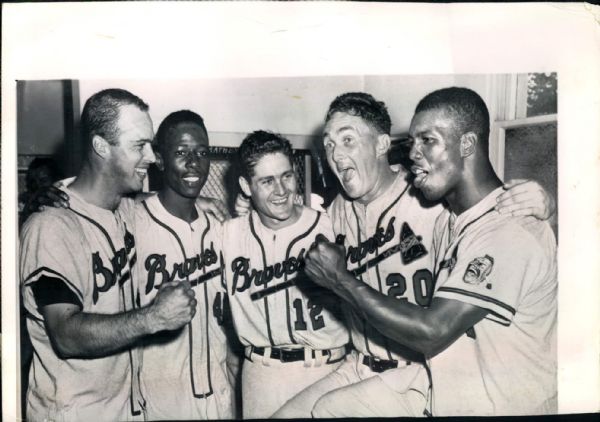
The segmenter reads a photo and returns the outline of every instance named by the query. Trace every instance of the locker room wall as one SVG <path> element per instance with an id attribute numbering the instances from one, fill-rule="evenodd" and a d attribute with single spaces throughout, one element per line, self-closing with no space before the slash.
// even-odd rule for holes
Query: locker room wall
<path id="1" fill-rule="evenodd" d="M 245 134 L 257 129 L 268 129 L 288 136 L 296 148 L 308 149 L 315 137 L 320 138 L 324 116 L 330 103 L 339 94 L 351 91 L 367 91 L 387 104 L 393 123 L 392 134 L 399 134 L 407 131 L 416 103 L 427 93 L 439 88 L 455 85 L 468 87 L 475 90 L 489 103 L 489 75 L 394 75 L 390 76 L 342 76 L 320 77 L 177 80 L 115 80 L 107 81 L 79 80 L 81 108 L 87 98 L 99 90 L 111 87 L 120 87 L 136 93 L 150 105 L 150 113 L 156 128 L 162 119 L 172 111 L 187 108 L 203 115 L 208 129 L 212 146 L 237 146 Z"/>
<path id="2" fill-rule="evenodd" d="M 67 175 L 73 174 L 77 171 L 81 156 L 81 149 L 77 127 L 80 111 L 78 85 L 77 81 L 69 80 L 52 80 L 48 81 L 17 81 L 16 85 L 17 93 L 17 156 L 18 178 L 18 194 L 24 191 L 25 174 L 31 162 L 37 157 L 46 157 L 54 159 L 58 167 Z"/>
<path id="3" fill-rule="evenodd" d="M 236 147 L 249 131 L 266 128 L 288 136 L 296 148 L 308 148 L 315 138 L 320 138 L 324 116 L 331 101 L 339 94 L 350 91 L 365 91 L 386 102 L 393 122 L 392 134 L 406 133 L 416 104 L 421 97 L 432 90 L 451 85 L 465 86 L 476 90 L 491 107 L 490 75 L 395 75 L 391 76 L 346 76 L 322 77 L 182 80 L 100 80 L 71 81 L 74 112 L 73 120 L 77 122 L 86 99 L 97 91 L 110 87 L 119 87 L 131 90 L 150 104 L 150 114 L 156 127 L 165 116 L 175 110 L 187 108 L 197 112 L 205 118 L 212 145 Z M 62 101 L 65 81 L 26 81 L 19 95 L 22 106 L 19 121 L 19 154 L 48 155 L 57 148 L 65 133 L 64 105 Z"/>
<path id="4" fill-rule="evenodd" d="M 237 147 L 248 132 L 258 129 L 268 129 L 282 134 L 288 138 L 296 149 L 311 149 L 321 138 L 324 117 L 329 105 L 334 98 L 344 92 L 355 91 L 369 92 L 387 104 L 393 122 L 392 135 L 406 134 L 416 104 L 424 95 L 438 88 L 455 85 L 470 87 L 478 92 L 488 103 L 492 105 L 491 75 L 384 75 L 380 76 L 339 76 L 317 77 L 174 80 L 92 80 L 70 81 L 20 81 L 19 142 L 20 191 L 23 187 L 22 181 L 27 166 L 35 156 L 48 155 L 59 147 L 70 154 L 60 160 L 67 175 L 74 174 L 81 160 L 76 127 L 86 98 L 103 89 L 117 87 L 127 89 L 144 99 L 150 106 L 150 113 L 156 130 L 164 117 L 173 111 L 181 109 L 190 109 L 204 116 L 212 147 Z M 312 182 L 305 181 L 316 190 L 330 190 L 335 193 L 337 183 L 324 164 L 319 166 L 313 161 L 308 178 L 312 172 Z M 63 100 L 65 87 L 72 87 L 68 94 L 73 101 Z M 73 110 L 70 117 L 63 117 L 68 102 Z M 66 139 L 69 145 L 61 145 L 61 138 Z"/>
<path id="5" fill-rule="evenodd" d="M 66 175 L 74 174 L 80 162 L 80 156 L 75 127 L 86 99 L 100 90 L 112 87 L 128 89 L 142 98 L 150 105 L 150 114 L 156 129 L 164 117 L 173 111 L 181 109 L 190 109 L 204 116 L 212 147 L 237 147 L 246 134 L 257 129 L 268 129 L 282 134 L 288 138 L 296 149 L 312 149 L 313 145 L 320 142 L 325 114 L 331 101 L 342 93 L 352 91 L 366 91 L 386 103 L 393 122 L 392 135 L 406 134 L 416 103 L 427 93 L 439 88 L 455 85 L 469 87 L 478 92 L 491 107 L 493 103 L 492 75 L 380 75 L 375 76 L 339 76 L 317 77 L 174 80 L 92 80 L 70 81 L 31 81 L 21 82 L 19 138 L 19 160 L 21 179 L 28 164 L 35 156 L 52 154 L 63 137 L 72 142 L 64 150 L 71 152 L 64 166 Z M 335 190 L 336 181 L 322 162 L 320 167 L 313 161 L 308 178 L 312 173 L 312 181 L 306 184 L 316 190 Z M 61 118 L 67 102 L 71 104 L 73 115 L 70 119 Z M 70 86 L 72 102 L 62 100 L 64 86 Z M 325 176 L 329 181 L 323 182 Z"/>

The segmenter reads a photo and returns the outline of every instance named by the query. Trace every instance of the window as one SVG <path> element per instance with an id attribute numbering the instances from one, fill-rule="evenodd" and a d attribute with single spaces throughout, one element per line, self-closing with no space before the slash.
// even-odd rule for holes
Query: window
<path id="1" fill-rule="evenodd" d="M 552 73 L 533 73 L 514 75 L 498 75 L 495 80 L 495 108 L 492 113 L 492 130 L 490 144 L 490 157 L 498 175 L 505 181 L 517 178 L 535 179 L 550 194 L 558 201 L 557 144 L 557 73 Z M 556 217 L 552 223 L 555 234 L 558 235 Z"/>
<path id="2" fill-rule="evenodd" d="M 544 115 L 557 114 L 557 75 L 554 71 L 553 73 L 529 73 L 527 76 L 527 100 L 526 117 L 530 117 Z"/>

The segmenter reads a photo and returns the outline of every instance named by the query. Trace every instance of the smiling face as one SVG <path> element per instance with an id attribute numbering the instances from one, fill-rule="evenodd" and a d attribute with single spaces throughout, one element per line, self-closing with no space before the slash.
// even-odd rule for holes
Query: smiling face
<path id="1" fill-rule="evenodd" d="M 382 135 L 369 125 L 360 117 L 341 112 L 335 112 L 327 122 L 324 131 L 324 146 L 329 166 L 339 180 L 346 194 L 352 198 L 367 202 L 377 195 L 377 186 L 380 155 L 377 151 L 379 139 Z"/>
<path id="2" fill-rule="evenodd" d="M 179 124 L 170 130 L 159 155 L 159 168 L 164 174 L 164 189 L 169 190 L 179 196 L 190 199 L 196 199 L 207 179 L 210 165 L 208 148 L 209 144 L 207 134 L 199 124 L 185 122 Z"/>
<path id="3" fill-rule="evenodd" d="M 140 110 L 136 105 L 125 105 L 120 107 L 117 125 L 119 135 L 114 144 L 109 145 L 111 153 L 110 169 L 109 173 L 115 184 L 119 186 L 118 190 L 120 194 L 124 194 L 141 190 L 143 186 L 143 182 L 147 175 L 149 165 L 155 162 L 155 156 L 152 150 L 151 143 L 153 136 L 152 122 L 147 112 Z"/>
<path id="4" fill-rule="evenodd" d="M 420 190 L 428 200 L 437 201 L 450 194 L 455 190 L 460 182 L 463 167 L 463 163 L 460 152 L 460 135 L 456 133 L 454 122 L 442 109 L 433 109 L 419 112 L 413 117 L 409 131 L 409 137 L 413 144 L 410 153 L 410 159 L 414 162 L 410 169 L 414 175 L 413 185 Z"/>
<path id="5" fill-rule="evenodd" d="M 263 223 L 268 227 L 274 229 L 284 227 L 295 222 L 299 215 L 299 210 L 294 205 L 294 196 L 297 190 L 297 180 L 292 164 L 286 155 L 280 152 L 266 154 L 259 159 L 254 167 L 249 182 L 245 177 L 240 177 L 240 185 L 245 194 L 250 197 Z"/>

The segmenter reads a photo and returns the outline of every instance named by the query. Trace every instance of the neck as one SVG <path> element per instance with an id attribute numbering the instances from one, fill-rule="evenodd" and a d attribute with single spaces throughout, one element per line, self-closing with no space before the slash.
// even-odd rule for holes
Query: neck
<path id="1" fill-rule="evenodd" d="M 183 197 L 169 189 L 163 189 L 158 192 L 158 198 L 163 206 L 170 214 L 187 222 L 190 223 L 198 218 L 198 213 L 195 206 L 196 199 Z"/>
<path id="2" fill-rule="evenodd" d="M 503 184 L 489 165 L 471 171 L 465 170 L 466 174 L 453 191 L 446 195 L 445 199 L 453 213 L 457 215 L 461 214 L 478 203 L 494 190 Z"/>
<path id="3" fill-rule="evenodd" d="M 86 163 L 82 168 L 78 175 L 69 188 L 81 196 L 87 202 L 101 208 L 113 211 L 118 207 L 122 197 L 121 193 L 117 192 L 112 184 L 108 183 L 101 170 L 92 168 L 92 164 Z"/>
<path id="4" fill-rule="evenodd" d="M 374 187 L 368 193 L 357 199 L 358 202 L 365 205 L 380 197 L 395 181 L 398 174 L 392 170 L 387 162 L 387 157 L 385 162 L 380 161 L 377 168 L 377 175 Z"/>
<path id="5" fill-rule="evenodd" d="M 292 213 L 288 219 L 284 220 L 278 220 L 267 216 L 257 211 L 257 213 L 263 225 L 272 230 L 278 230 L 290 226 L 298 221 L 302 213 L 302 206 L 298 205 L 294 205 Z"/>

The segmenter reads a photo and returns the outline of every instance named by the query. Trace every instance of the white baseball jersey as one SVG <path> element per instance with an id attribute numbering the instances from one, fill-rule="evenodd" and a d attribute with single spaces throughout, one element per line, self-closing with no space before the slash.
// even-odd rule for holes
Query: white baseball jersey
<path id="1" fill-rule="evenodd" d="M 243 419 L 263 419 L 269 417 L 291 398 L 310 385 L 333 371 L 341 364 L 345 345 L 349 342 L 348 332 L 342 320 L 336 298 L 329 290 L 320 287 L 307 279 L 303 272 L 304 257 L 319 233 L 330 239 L 334 239 L 330 219 L 325 214 L 303 206 L 301 215 L 294 224 L 274 231 L 263 225 L 256 211 L 225 223 L 223 238 L 227 288 L 234 325 L 241 343 L 247 347 L 246 354 L 249 360 L 244 361 L 242 371 Z M 270 358 L 269 350 L 273 347 L 288 349 L 304 349 L 304 361 L 282 362 Z M 313 351 L 332 349 L 342 353 L 328 364 L 328 357 Z M 250 353 L 250 346 L 266 348 L 263 355 Z M 255 296 L 271 290 L 275 289 L 275 293 L 253 300 Z M 297 285 L 291 285 L 291 281 L 298 281 Z"/>
<path id="2" fill-rule="evenodd" d="M 147 415 L 150 420 L 167 419 L 227 419 L 233 417 L 233 388 L 228 379 L 226 368 L 227 345 L 225 334 L 222 328 L 224 295 L 222 291 L 221 250 L 221 224 L 213 217 L 199 210 L 197 219 L 189 223 L 170 214 L 162 205 L 157 194 L 135 203 L 136 238 L 138 246 L 138 258 L 135 270 L 140 306 L 146 306 L 152 302 L 162 284 L 186 280 L 191 283 L 197 302 L 196 314 L 190 323 L 178 330 L 159 333 L 146 339 L 143 351 L 143 361 L 141 373 L 142 392 L 147 402 Z"/>
<path id="3" fill-rule="evenodd" d="M 32 215 L 21 232 L 20 273 L 23 290 L 24 305 L 27 312 L 27 326 L 35 352 L 29 377 L 29 390 L 27 396 L 27 416 L 28 420 L 95 421 L 133 420 L 143 418 L 143 400 L 139 393 L 137 352 L 125 351 L 100 358 L 84 359 L 61 359 L 55 353 L 45 329 L 43 317 L 38 306 L 54 303 L 73 303 L 79 305 L 84 313 L 114 314 L 132 310 L 134 306 L 130 267 L 135 259 L 135 241 L 120 213 L 99 208 L 86 202 L 72 190 L 64 189 L 70 195 L 70 209 L 52 209 Z M 57 292 L 61 292 L 59 300 L 55 300 Z"/>
<path id="4" fill-rule="evenodd" d="M 430 361 L 433 380 L 433 410 L 435 415 L 499 415 L 544 414 L 556 412 L 556 328 L 557 306 L 556 242 L 549 225 L 532 217 L 513 217 L 500 214 L 492 209 L 496 204 L 496 197 L 503 189 L 498 188 L 473 207 L 456 217 L 446 210 L 436 222 L 435 241 L 436 268 L 438 273 L 434 296 L 465 302 L 489 310 L 488 315 L 442 352 Z"/>
<path id="5" fill-rule="evenodd" d="M 413 187 L 404 179 L 403 173 L 399 173 L 394 182 L 386 192 L 366 205 L 346 199 L 342 195 L 338 195 L 330 206 L 328 210 L 339 243 L 343 237 L 347 256 L 347 268 L 351 270 L 369 267 L 365 272 L 357 276 L 362 281 L 381 293 L 422 306 L 428 306 L 433 290 L 432 260 L 431 251 L 434 222 L 443 209 L 442 205 L 434 205 L 426 203 Z M 365 355 L 387 360 L 410 360 L 411 353 L 401 346 L 380 333 L 364 319 L 349 307 L 345 307 L 351 330 L 351 339 L 355 348 Z M 395 252 L 386 254 L 394 246 Z M 391 371 L 387 371 L 380 375 L 385 375 Z"/>
<path id="6" fill-rule="evenodd" d="M 234 324 L 241 342 L 244 346 L 297 348 L 308 347 L 317 350 L 331 349 L 343 346 L 348 342 L 348 333 L 336 310 L 337 301 L 332 293 L 312 283 L 308 290 L 295 286 L 284 289 L 255 301 L 250 297 L 255 293 L 303 275 L 304 256 L 314 241 L 317 234 L 324 234 L 330 241 L 333 237 L 330 220 L 325 214 L 303 206 L 302 213 L 298 221 L 291 225 L 274 231 L 263 225 L 255 210 L 248 215 L 228 221 L 224 224 L 224 259 L 227 286 Z"/>

